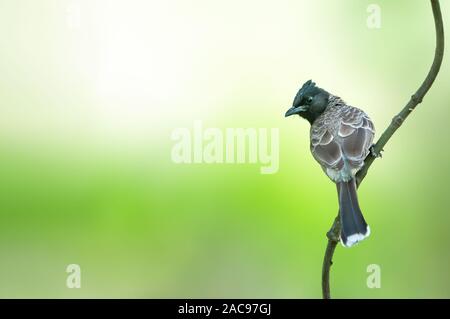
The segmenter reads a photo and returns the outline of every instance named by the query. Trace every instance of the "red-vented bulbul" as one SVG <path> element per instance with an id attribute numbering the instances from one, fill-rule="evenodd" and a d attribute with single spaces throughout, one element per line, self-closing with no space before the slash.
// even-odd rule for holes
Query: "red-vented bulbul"
<path id="1" fill-rule="evenodd" d="M 328 177 L 336 183 L 338 192 L 341 226 L 341 241 L 344 246 L 350 247 L 367 237 L 370 233 L 370 229 L 363 216 L 359 206 L 356 190 L 355 174 L 364 166 L 364 160 L 369 153 L 372 146 L 375 130 L 372 121 L 362 110 L 348 105 L 339 97 L 335 96 L 316 86 L 310 79 L 304 84 L 295 97 L 292 107 L 286 112 L 285 117 L 296 114 L 308 120 L 311 125 L 310 132 L 310 147 L 313 157 L 317 160 Z"/>

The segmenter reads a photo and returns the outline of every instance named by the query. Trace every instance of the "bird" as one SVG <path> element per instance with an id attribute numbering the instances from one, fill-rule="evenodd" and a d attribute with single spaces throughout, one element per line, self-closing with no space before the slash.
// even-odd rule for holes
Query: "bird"
<path id="1" fill-rule="evenodd" d="M 296 95 L 291 108 L 285 114 L 285 118 L 296 114 L 305 119 L 311 124 L 310 131 L 310 149 L 314 158 L 321 166 L 326 175 L 337 185 L 340 221 L 341 225 L 340 242 L 346 247 L 351 247 L 363 240 L 370 235 L 370 227 L 366 222 L 360 208 L 357 195 L 356 173 L 364 166 L 364 159 L 373 151 L 373 142 L 375 131 L 373 122 L 365 112 L 358 108 L 349 105 L 342 99 L 317 86 L 313 81 L 306 81 Z"/>

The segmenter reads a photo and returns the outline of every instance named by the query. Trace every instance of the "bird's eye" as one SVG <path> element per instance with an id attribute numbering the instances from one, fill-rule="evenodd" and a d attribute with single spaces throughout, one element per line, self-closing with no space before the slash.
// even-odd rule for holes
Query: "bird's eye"
<path id="1" fill-rule="evenodd" d="M 308 97 L 307 99 L 307 103 L 310 104 L 312 102 L 313 98 L 312 97 Z"/>

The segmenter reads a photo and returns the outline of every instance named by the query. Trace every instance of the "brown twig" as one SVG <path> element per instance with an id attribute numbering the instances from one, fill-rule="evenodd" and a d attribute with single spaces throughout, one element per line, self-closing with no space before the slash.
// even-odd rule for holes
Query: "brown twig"
<path id="1" fill-rule="evenodd" d="M 370 167 L 379 154 L 382 152 L 384 147 L 396 131 L 404 122 L 417 105 L 420 104 L 436 78 L 442 63 L 444 51 L 444 32 L 443 23 L 439 0 L 430 0 L 434 17 L 436 34 L 436 46 L 434 60 L 427 76 L 417 91 L 413 94 L 411 98 L 404 108 L 393 118 L 391 123 L 373 147 L 373 151 L 366 157 L 364 167 L 357 173 L 356 178 L 358 187 L 365 177 Z M 330 230 L 327 234 L 328 241 L 323 263 L 322 274 L 322 290 L 323 298 L 327 299 L 331 298 L 330 291 L 330 270 L 335 249 L 339 241 L 341 226 L 339 212 Z"/>

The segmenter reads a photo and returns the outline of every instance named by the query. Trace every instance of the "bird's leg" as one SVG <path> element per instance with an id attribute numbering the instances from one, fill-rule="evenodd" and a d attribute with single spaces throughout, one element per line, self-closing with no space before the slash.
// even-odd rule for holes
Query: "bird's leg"
<path id="1" fill-rule="evenodd" d="M 370 152 L 373 157 L 378 158 L 382 158 L 382 155 L 383 149 L 378 152 L 375 148 L 375 144 L 373 144 L 370 148 Z"/>

